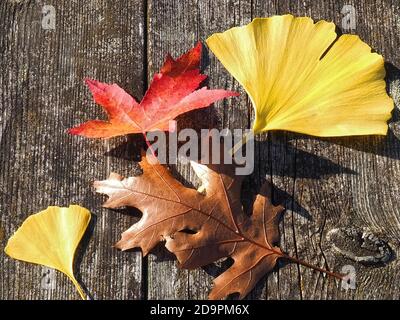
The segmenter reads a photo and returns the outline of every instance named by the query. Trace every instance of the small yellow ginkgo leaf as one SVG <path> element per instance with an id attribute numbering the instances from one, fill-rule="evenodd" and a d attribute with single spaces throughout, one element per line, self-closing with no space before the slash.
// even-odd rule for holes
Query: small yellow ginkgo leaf
<path id="1" fill-rule="evenodd" d="M 67 208 L 63 208 L 52 206 L 43 211 L 29 216 L 9 240 L 5 249 L 6 254 L 15 259 L 46 266 L 61 271 L 69 277 L 75 286 L 82 299 L 86 299 L 86 295 L 75 278 L 73 272 L 73 266 L 75 251 L 88 225 L 91 218 L 90 212 L 86 209 L 77 205 L 72 205 Z"/>
<path id="2" fill-rule="evenodd" d="M 267 18 L 256 18 L 250 24 L 240 27 L 235 27 L 224 32 L 214 34 L 207 39 L 207 45 L 230 73 L 238 80 L 250 96 L 255 112 L 254 133 L 272 130 L 288 130 L 318 136 L 340 136 L 378 134 L 383 135 L 387 133 L 387 121 L 391 116 L 393 101 L 386 93 L 385 73 L 383 57 L 371 52 L 371 48 L 356 35 L 343 35 L 338 38 L 333 23 L 322 21 L 316 23 L 310 18 L 284 15 Z"/>

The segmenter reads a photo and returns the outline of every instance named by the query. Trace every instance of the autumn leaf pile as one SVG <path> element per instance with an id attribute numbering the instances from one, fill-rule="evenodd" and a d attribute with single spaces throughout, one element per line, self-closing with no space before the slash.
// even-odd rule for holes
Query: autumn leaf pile
<path id="1" fill-rule="evenodd" d="M 192 166 L 202 182 L 201 188 L 204 192 L 185 187 L 172 176 L 168 168 L 157 163 L 156 158 L 150 163 L 143 153 L 141 164 L 144 173 L 137 177 L 124 178 L 113 172 L 107 180 L 95 182 L 96 191 L 108 195 L 109 199 L 103 206 L 108 208 L 137 207 L 143 214 L 142 219 L 122 234 L 122 239 L 116 244 L 117 248 L 124 250 L 139 247 L 145 256 L 160 242 L 165 242 L 166 248 L 176 256 L 182 268 L 192 269 L 207 265 L 225 257 L 231 257 L 235 262 L 230 268 L 214 280 L 215 285 L 209 296 L 212 299 L 220 299 L 237 292 L 242 299 L 252 290 L 260 278 L 273 269 L 278 258 L 285 256 L 275 244 L 279 241 L 278 221 L 283 208 L 273 206 L 269 197 L 269 188 L 266 183 L 255 200 L 252 215 L 245 214 L 240 201 L 242 176 L 235 176 L 235 165 L 217 165 L 207 166 L 192 162 Z M 105 138 L 131 133 L 144 133 L 154 130 L 171 130 L 168 122 L 180 114 L 190 110 L 202 108 L 219 99 L 238 94 L 223 90 L 209 90 L 205 87 L 195 90 L 206 77 L 198 72 L 201 55 L 201 46 L 199 42 L 194 48 L 175 60 L 169 55 L 160 72 L 154 76 L 153 80 L 141 103 L 137 104 L 135 100 L 116 84 L 108 85 L 92 80 L 86 81 L 93 94 L 94 100 L 106 110 L 109 117 L 109 122 L 96 120 L 90 121 L 70 130 L 70 133 L 88 137 Z"/>
<path id="2" fill-rule="evenodd" d="M 270 186 L 266 183 L 254 200 L 252 212 L 245 213 L 240 200 L 242 177 L 234 174 L 234 165 L 206 165 L 190 162 L 202 182 L 201 192 L 184 186 L 173 177 L 168 168 L 159 164 L 154 158 L 151 164 L 143 154 L 141 163 L 143 174 L 137 177 L 123 177 L 115 173 L 111 174 L 108 179 L 94 183 L 97 192 L 107 195 L 108 199 L 104 205 L 108 208 L 136 207 L 144 214 L 139 221 L 124 232 L 116 247 L 122 250 L 140 248 L 145 256 L 159 243 L 164 241 L 166 248 L 176 256 L 181 268 L 192 269 L 204 266 L 227 257 L 233 258 L 233 265 L 214 280 L 214 286 L 209 295 L 209 299 L 220 299 L 239 292 L 239 298 L 244 298 L 264 275 L 273 269 L 278 259 L 282 258 L 299 263 L 337 278 L 341 275 L 308 264 L 283 253 L 279 247 L 279 219 L 284 207 L 272 205 L 269 193 Z M 167 131 L 176 130 L 168 124 L 179 115 L 188 111 L 206 107 L 217 100 L 238 94 L 230 91 L 197 88 L 206 77 L 200 73 L 201 44 L 199 44 L 176 60 L 168 56 L 160 72 L 155 75 L 140 105 L 118 85 L 108 85 L 92 80 L 87 81 L 95 101 L 107 111 L 110 121 L 93 120 L 71 129 L 70 133 L 88 137 L 105 138 L 132 133 L 142 133 L 151 149 L 144 133 L 151 131 Z M 224 34 L 217 34 L 206 41 L 221 59 L 226 56 L 235 67 L 243 69 L 252 57 L 244 53 L 244 62 L 239 64 L 230 55 L 236 53 L 224 47 Z M 240 46 L 245 44 L 241 37 L 257 38 L 244 30 L 239 29 L 228 30 L 226 38 Z M 239 79 L 246 89 L 266 85 L 253 78 Z M 334 121 L 326 123 L 331 126 L 331 135 L 352 134 L 360 131 L 354 126 L 353 131 L 341 132 Z M 250 69 L 231 72 L 238 77 L 252 74 Z M 365 81 L 381 81 L 368 73 Z M 283 16 L 288 28 L 293 17 Z M 332 32 L 332 24 L 323 24 L 324 28 Z M 379 98 L 386 99 L 386 93 L 379 92 Z M 356 102 L 365 105 L 365 96 Z M 268 118 L 268 110 L 263 108 L 264 118 Z M 269 74 L 265 74 L 262 81 L 268 81 Z M 379 69 L 379 63 L 374 57 L 375 66 Z M 323 45 L 315 55 L 325 50 Z M 254 61 L 262 61 L 262 57 L 256 57 Z M 304 20 L 304 24 L 309 25 L 311 20 Z M 388 117 L 383 109 L 382 118 Z M 363 46 L 360 41 L 356 39 L 357 45 Z M 258 119 L 260 119 L 259 111 L 256 107 Z M 295 59 L 289 63 L 296 64 Z M 365 118 L 365 124 L 370 120 Z M 277 103 L 271 102 L 272 107 Z"/>

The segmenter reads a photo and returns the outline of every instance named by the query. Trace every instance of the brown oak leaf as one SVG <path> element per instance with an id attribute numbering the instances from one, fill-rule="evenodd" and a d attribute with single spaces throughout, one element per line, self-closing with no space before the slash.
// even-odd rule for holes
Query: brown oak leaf
<path id="1" fill-rule="evenodd" d="M 241 202 L 241 192 L 242 176 L 234 176 L 234 165 L 203 165 L 192 162 L 192 166 L 202 182 L 201 192 L 184 186 L 174 178 L 167 167 L 152 162 L 143 157 L 141 164 L 144 172 L 141 176 L 124 178 L 113 172 L 108 179 L 94 183 L 97 192 L 108 195 L 108 199 L 103 206 L 108 208 L 137 207 L 143 214 L 142 218 L 122 234 L 122 238 L 115 246 L 122 250 L 140 247 L 145 255 L 160 242 L 165 241 L 166 248 L 177 256 L 181 268 L 192 269 L 206 265 L 225 257 L 231 257 L 234 261 L 233 265 L 214 280 L 214 286 L 209 295 L 209 299 L 221 299 L 233 293 L 239 293 L 239 298 L 244 298 L 264 275 L 273 269 L 278 258 L 288 258 L 294 261 L 298 261 L 285 255 L 276 244 L 279 239 L 278 222 L 284 207 L 272 205 L 269 194 L 269 184 L 265 183 L 254 201 L 251 215 L 246 214 L 243 210 Z"/>

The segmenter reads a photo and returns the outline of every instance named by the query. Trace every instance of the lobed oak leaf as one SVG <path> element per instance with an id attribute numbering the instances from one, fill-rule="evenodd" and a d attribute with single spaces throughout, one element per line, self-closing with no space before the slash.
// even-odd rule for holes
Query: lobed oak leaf
<path id="1" fill-rule="evenodd" d="M 140 104 L 132 97 L 116 84 L 108 84 L 89 79 L 85 80 L 93 96 L 94 100 L 105 109 L 109 118 L 108 121 L 96 120 L 89 121 L 71 129 L 67 132 L 74 135 L 80 135 L 91 138 L 107 138 L 134 133 L 143 133 L 154 131 L 168 131 L 175 128 L 169 128 L 169 121 L 186 112 L 197 109 L 204 108 L 221 99 L 232 96 L 237 96 L 239 93 L 223 90 L 210 90 L 205 87 L 196 90 L 206 77 L 200 73 L 199 66 L 201 56 L 202 46 L 199 41 L 196 46 L 188 52 L 175 60 L 168 54 L 160 73 L 155 74 L 151 83 Z"/>
<path id="2" fill-rule="evenodd" d="M 182 268 L 192 269 L 209 264 L 225 257 L 231 257 L 234 261 L 233 265 L 214 280 L 214 287 L 209 295 L 209 299 L 220 299 L 237 291 L 242 299 L 250 292 L 262 276 L 271 271 L 280 257 L 286 257 L 276 245 L 279 239 L 278 223 L 283 207 L 272 205 L 269 195 L 269 185 L 265 183 L 253 206 L 253 212 L 250 217 L 243 211 L 240 199 L 242 176 L 234 176 L 234 165 L 214 165 L 206 166 L 196 163 L 192 163 L 196 173 L 202 181 L 205 194 L 184 186 L 173 177 L 168 169 L 158 163 L 154 164 L 143 157 L 141 164 L 144 173 L 140 176 L 125 178 L 113 173 L 107 180 L 94 182 L 97 192 L 108 195 L 108 198 L 103 207 L 114 208 L 129 206 L 138 208 L 143 214 L 141 219 L 122 234 L 121 240 L 116 244 L 117 248 L 125 250 L 139 246 L 145 255 L 160 242 L 165 241 L 167 249 L 175 254 Z"/>

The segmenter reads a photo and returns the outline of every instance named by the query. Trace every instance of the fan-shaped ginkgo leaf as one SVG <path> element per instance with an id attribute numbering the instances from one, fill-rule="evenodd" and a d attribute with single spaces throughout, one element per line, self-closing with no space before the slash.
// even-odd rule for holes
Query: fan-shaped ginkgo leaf
<path id="1" fill-rule="evenodd" d="M 69 277 L 75 286 L 82 299 L 86 299 L 86 295 L 75 278 L 73 272 L 73 262 L 76 249 L 89 223 L 91 216 L 90 212 L 84 208 L 76 205 L 72 205 L 68 208 L 61 208 L 52 206 L 41 212 L 29 216 L 9 240 L 5 249 L 6 254 L 15 259 L 46 266 L 61 271 Z"/>
<path id="2" fill-rule="evenodd" d="M 289 15 L 257 18 L 247 25 L 230 29 L 222 33 L 215 33 L 207 39 L 207 45 L 226 68 L 243 86 L 251 98 L 255 112 L 255 118 L 253 129 L 255 133 L 271 130 L 288 130 L 318 136 L 345 136 L 350 135 L 387 134 L 387 123 L 393 108 L 393 102 L 386 92 L 384 61 L 381 55 L 371 52 L 371 48 L 356 35 L 344 35 L 337 37 L 334 23 L 323 21 L 316 23 L 309 17 L 295 17 Z"/>

